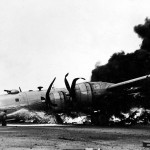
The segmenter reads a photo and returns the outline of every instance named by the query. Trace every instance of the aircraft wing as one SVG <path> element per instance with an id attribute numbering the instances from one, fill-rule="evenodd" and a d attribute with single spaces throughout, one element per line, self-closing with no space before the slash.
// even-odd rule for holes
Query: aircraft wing
<path id="1" fill-rule="evenodd" d="M 108 92 L 109 91 L 120 90 L 131 87 L 136 87 L 150 85 L 150 75 L 146 75 L 138 78 L 133 79 L 118 83 L 114 84 L 111 85 L 107 87 Z"/>

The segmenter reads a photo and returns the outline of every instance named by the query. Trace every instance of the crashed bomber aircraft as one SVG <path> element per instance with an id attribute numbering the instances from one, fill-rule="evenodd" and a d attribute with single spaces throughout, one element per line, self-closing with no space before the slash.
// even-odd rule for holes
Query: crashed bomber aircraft
<path id="1" fill-rule="evenodd" d="M 135 85 L 140 85 L 147 82 L 150 77 L 150 75 L 148 75 L 133 79 L 115 84 L 111 83 L 104 82 L 98 81 L 100 82 L 84 82 L 76 84 L 77 79 L 85 79 L 83 78 L 75 78 L 73 81 L 71 87 L 69 84 L 67 78 L 68 74 L 67 73 L 64 80 L 65 82 L 66 88 L 64 88 L 52 89 L 52 86 L 56 78 L 52 81 L 48 89 L 46 90 L 42 90 L 42 87 L 38 87 L 39 91 L 30 91 L 24 92 L 16 90 L 4 90 L 8 93 L 0 96 L 0 112 L 7 111 L 7 119 L 17 119 L 13 112 L 14 112 L 22 108 L 26 108 L 30 110 L 43 110 L 49 113 L 70 113 L 74 111 L 88 113 L 86 114 L 94 115 L 94 112 L 99 110 L 99 101 L 103 100 L 103 96 L 115 91 L 119 89 L 119 90 L 123 90 L 124 88 L 131 87 Z"/>

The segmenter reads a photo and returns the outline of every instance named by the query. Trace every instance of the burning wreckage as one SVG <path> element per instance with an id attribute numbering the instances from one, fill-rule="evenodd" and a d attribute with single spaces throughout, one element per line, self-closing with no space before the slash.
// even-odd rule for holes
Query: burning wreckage
<path id="1" fill-rule="evenodd" d="M 140 99 L 145 100 L 148 96 L 143 98 L 142 95 L 143 89 L 148 89 L 147 84 L 148 86 L 150 74 L 148 75 L 126 81 L 115 84 L 111 83 L 103 82 L 84 82 L 76 84 L 78 79 L 85 79 L 83 78 L 75 78 L 70 86 L 67 79 L 68 73 L 65 77 L 65 82 L 66 88 L 52 89 L 52 86 L 56 78 L 52 82 L 47 90 L 42 90 L 42 87 L 38 87 L 39 91 L 29 91 L 25 92 L 14 90 L 5 90 L 9 94 L 1 95 L 0 98 L 0 111 L 2 112 L 7 111 L 7 120 L 23 120 L 36 122 L 43 123 L 83 123 L 90 123 L 96 125 L 109 125 L 116 124 L 129 125 L 137 123 L 149 123 L 150 114 L 149 111 L 142 109 L 132 109 L 136 107 L 140 108 Z M 125 107 L 124 111 L 120 112 L 120 107 Z M 122 101 L 122 97 L 127 99 L 126 101 Z M 128 109 L 130 112 L 126 113 Z M 136 114 L 140 111 L 139 115 Z"/>

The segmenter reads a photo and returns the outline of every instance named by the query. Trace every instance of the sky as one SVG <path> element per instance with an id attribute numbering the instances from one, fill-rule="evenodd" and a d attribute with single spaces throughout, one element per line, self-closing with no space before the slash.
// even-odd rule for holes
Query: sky
<path id="1" fill-rule="evenodd" d="M 127 53 L 131 53 L 140 48 L 141 40 L 133 30 L 134 26 L 139 24 L 143 24 L 146 17 L 150 17 L 149 0 L 101 0 L 28 0 L 1 0 L 0 3 L 0 74 L 0 93 L 3 93 L 3 89 L 17 89 L 21 86 L 22 91 L 32 90 L 36 90 L 38 86 L 43 86 L 46 90 L 55 76 L 56 78 L 54 85 L 55 88 L 65 87 L 64 80 L 65 74 L 69 72 L 68 80 L 71 83 L 74 77 L 82 77 L 86 78 L 86 81 L 90 81 L 91 73 L 96 64 L 105 65 L 113 53 L 123 50 Z"/>

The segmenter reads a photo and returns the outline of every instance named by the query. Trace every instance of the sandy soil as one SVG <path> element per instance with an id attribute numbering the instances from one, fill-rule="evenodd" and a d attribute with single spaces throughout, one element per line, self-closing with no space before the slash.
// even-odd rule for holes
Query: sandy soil
<path id="1" fill-rule="evenodd" d="M 6 127 L 0 127 L 0 149 L 9 150 L 26 150 L 30 149 L 37 150 L 45 149 L 43 150 L 58 149 L 81 149 L 92 148 L 96 149 L 100 148 L 102 150 L 146 150 L 150 148 L 144 148 L 142 145 L 142 141 L 146 140 L 150 140 L 150 126 L 142 127 L 119 128 L 105 127 L 82 126 L 8 126 Z"/>

